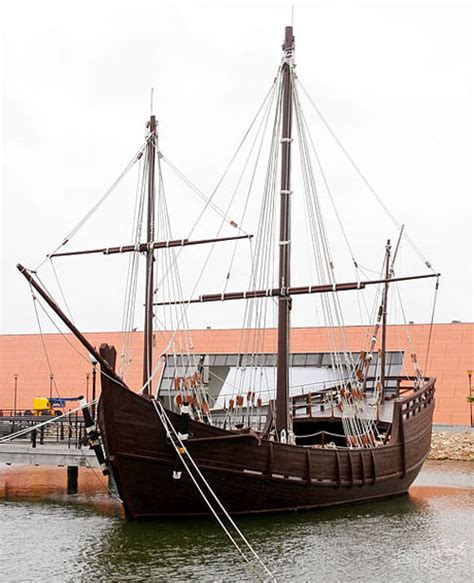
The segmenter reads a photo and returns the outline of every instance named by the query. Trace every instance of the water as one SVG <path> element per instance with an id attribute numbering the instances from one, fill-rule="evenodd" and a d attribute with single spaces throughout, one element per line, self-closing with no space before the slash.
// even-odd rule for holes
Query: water
<path id="1" fill-rule="evenodd" d="M 123 520 L 118 504 L 103 493 L 95 477 L 85 470 L 80 477 L 80 496 L 65 495 L 65 469 L 56 469 L 0 467 L 0 581 L 204 581 L 250 581 L 254 579 L 213 521 L 209 520 L 145 523 L 130 523 Z M 428 462 L 407 496 L 370 504 L 300 514 L 240 519 L 239 524 L 279 581 L 366 582 L 464 582 L 474 579 L 474 538 L 473 534 L 474 464 L 451 462 Z"/>

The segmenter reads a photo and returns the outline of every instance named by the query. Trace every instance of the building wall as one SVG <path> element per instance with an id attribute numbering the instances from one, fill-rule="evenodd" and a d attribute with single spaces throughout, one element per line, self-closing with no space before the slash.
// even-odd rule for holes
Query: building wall
<path id="1" fill-rule="evenodd" d="M 0 409 L 12 408 L 14 401 L 14 375 L 18 373 L 17 408 L 31 408 L 34 396 L 49 396 L 50 374 L 49 363 L 54 376 L 53 396 L 77 396 L 86 393 L 87 373 L 91 373 L 91 365 L 87 353 L 72 335 L 49 334 L 42 336 L 34 334 L 30 335 L 0 335 Z M 470 410 L 466 398 L 469 392 L 467 370 L 474 369 L 474 323 L 457 324 L 435 324 L 433 328 L 427 370 L 427 374 L 437 377 L 436 407 L 434 421 L 440 424 L 470 425 Z M 388 331 L 387 349 L 405 351 L 404 374 L 413 374 L 407 337 L 408 332 L 421 367 L 424 371 L 430 325 L 416 324 L 408 326 L 390 326 Z M 192 342 L 196 353 L 238 353 L 242 349 L 242 330 L 196 330 L 191 332 Z M 331 347 L 330 329 L 325 328 L 297 328 L 291 331 L 291 352 L 327 352 Z M 137 332 L 130 335 L 132 360 L 124 375 L 127 384 L 134 390 L 141 389 L 142 335 Z M 370 329 L 359 326 L 346 328 L 347 349 L 357 351 L 366 347 Z M 119 355 L 125 335 L 116 332 L 87 334 L 89 341 L 98 348 L 104 342 L 115 345 Z M 266 352 L 276 351 L 276 330 L 266 330 L 259 349 Z M 157 356 L 164 351 L 170 339 L 170 333 L 156 332 L 156 350 Z M 251 334 L 247 339 L 249 347 L 256 339 L 255 334 Z M 89 398 L 91 395 L 91 377 L 89 383 Z M 181 337 L 183 343 L 188 339 Z"/>

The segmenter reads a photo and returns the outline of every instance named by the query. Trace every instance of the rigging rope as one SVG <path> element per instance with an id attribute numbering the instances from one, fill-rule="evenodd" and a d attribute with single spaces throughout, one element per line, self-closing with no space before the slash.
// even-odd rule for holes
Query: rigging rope
<path id="1" fill-rule="evenodd" d="M 349 162 L 363 182 L 379 203 L 395 226 L 399 229 L 401 225 L 389 209 L 380 196 L 373 187 L 357 165 L 332 128 L 321 112 L 312 98 L 301 82 L 297 79 L 297 83 L 301 88 L 320 119 L 330 134 Z M 404 236 L 417 255 L 427 267 L 435 273 L 435 271 L 430 263 L 408 234 L 404 231 Z"/>
<path id="2" fill-rule="evenodd" d="M 260 580 L 264 580 L 252 564 L 221 519 L 197 481 L 185 459 L 186 456 L 210 494 L 217 504 L 221 511 L 237 534 L 267 575 L 269 576 L 271 581 L 276 581 L 276 579 L 253 548 L 250 543 L 238 527 L 225 508 L 198 467 L 185 444 L 171 422 L 161 402 L 154 399 L 152 400 L 155 410 L 176 452 L 193 482 L 214 516 L 232 543 L 251 570 Z"/>
<path id="3" fill-rule="evenodd" d="M 439 285 L 439 276 L 436 280 L 434 294 L 432 310 L 428 340 L 427 349 L 424 368 L 425 374 L 428 366 L 431 343 L 435 313 L 437 301 Z"/>
<path id="4" fill-rule="evenodd" d="M 324 320 L 332 342 L 331 360 L 333 368 L 339 371 L 339 376 L 344 378 L 346 369 L 350 376 L 350 382 L 340 387 L 338 400 L 344 428 L 349 447 L 355 446 L 362 447 L 374 444 L 377 431 L 374 420 L 370 418 L 367 402 L 360 388 L 361 383 L 357 378 L 357 366 L 351 354 L 346 348 L 348 344 L 345 332 L 345 327 L 340 299 L 336 292 L 320 298 Z M 307 213 L 312 233 L 312 245 L 316 266 L 320 281 L 327 280 L 336 283 L 334 264 L 328 238 L 311 162 L 310 144 L 323 177 L 323 181 L 331 199 L 332 195 L 316 149 L 309 133 L 307 124 L 302 110 L 297 88 L 295 83 L 294 89 L 295 117 L 300 149 L 302 176 L 307 208 Z M 354 264 L 357 269 L 357 264 L 346 234 L 345 239 Z M 333 207 L 341 227 L 343 229 L 337 209 L 333 201 Z"/>
<path id="5" fill-rule="evenodd" d="M 30 283 L 30 291 L 32 296 L 34 309 L 37 322 L 40 334 L 40 338 L 50 375 L 50 379 L 55 388 L 56 393 L 59 398 L 61 398 L 54 374 L 52 365 L 49 356 L 45 342 L 42 328 L 37 308 L 37 303 L 44 309 L 37 298 L 34 293 L 33 288 Z"/>
<path id="6" fill-rule="evenodd" d="M 194 192 L 213 210 L 223 219 L 228 222 L 231 226 L 235 228 L 239 231 L 244 234 L 248 234 L 232 219 L 213 202 L 212 202 L 211 198 L 207 196 L 189 179 L 167 158 L 161 153 L 161 158 L 174 173 Z"/>
<path id="7" fill-rule="evenodd" d="M 74 322 L 74 321 L 71 310 L 70 309 L 63 290 L 52 258 L 50 258 L 50 263 L 59 289 L 67 310 L 69 314 L 70 319 Z"/>
<path id="8" fill-rule="evenodd" d="M 201 211 L 193 225 L 185 238 L 191 238 L 194 231 L 201 220 L 209 205 L 213 200 L 223 181 L 238 155 L 257 120 L 267 101 L 274 90 L 276 79 L 275 79 L 258 110 L 251 122 L 248 128 L 244 134 L 234 154 L 225 169 L 213 190 L 207 202 Z M 224 213 L 227 216 L 234 200 L 235 194 Z M 175 263 L 176 262 L 184 248 L 185 247 L 180 247 L 176 253 Z M 216 238 L 218 237 L 224 225 L 225 219 L 221 224 L 217 232 Z M 208 258 L 210 257 L 215 246 L 213 243 Z M 168 275 L 165 272 L 159 283 Z"/>
<path id="9" fill-rule="evenodd" d="M 132 159 L 118 177 L 97 202 L 91 208 L 84 216 L 69 232 L 57 247 L 49 253 L 46 256 L 38 265 L 35 269 L 36 272 L 41 268 L 48 259 L 71 240 L 90 218 L 100 207 L 116 188 L 121 181 L 138 160 L 140 159 L 147 145 L 148 139 L 134 155 Z"/>
<path id="10" fill-rule="evenodd" d="M 275 89 L 275 111 L 270 143 L 270 148 L 258 225 L 255 247 L 251 256 L 251 267 L 249 281 L 249 288 L 270 288 L 275 281 L 275 255 L 272 249 L 272 243 L 275 236 L 276 180 L 278 160 L 279 138 L 281 123 L 282 81 L 279 69 Z M 235 368 L 233 385 L 238 387 L 231 402 L 237 404 L 237 408 L 230 407 L 229 420 L 232 424 L 232 418 L 240 414 L 243 403 L 243 394 L 248 385 L 247 401 L 253 404 L 257 395 L 257 408 L 261 398 L 263 377 L 267 372 L 263 366 L 263 355 L 266 330 L 268 303 L 265 298 L 251 300 L 245 304 L 243 319 L 243 331 L 241 337 L 238 358 L 240 365 Z M 252 173 L 250 187 L 247 193 L 247 200 L 250 195 L 267 128 L 274 99 L 271 101 L 265 121 L 261 126 L 261 138 L 257 156 Z"/>
<path id="11" fill-rule="evenodd" d="M 176 401 L 191 402 L 191 409 L 195 418 L 202 422 L 206 419 L 212 423 L 207 394 L 204 389 L 199 371 L 199 360 L 194 351 L 194 346 L 187 314 L 183 304 L 176 304 L 168 307 L 171 320 L 170 325 L 172 330 L 181 317 L 183 330 L 178 339 L 178 347 L 175 340 L 172 344 L 172 349 L 175 366 L 174 385 L 177 390 Z M 176 261 L 176 253 L 174 248 L 163 249 L 163 254 L 158 255 L 158 259 L 162 261 L 163 270 L 170 274 L 164 281 L 168 297 L 175 297 L 182 301 L 184 297 L 181 276 Z M 166 200 L 163 176 L 161 169 L 161 158 L 157 158 L 159 180 L 158 199 L 159 215 L 161 219 L 158 224 L 164 239 L 173 239 L 171 222 Z M 161 290 L 156 283 L 158 268 L 155 275 L 155 294 Z M 164 310 L 165 326 L 166 324 L 166 306 Z M 177 375 L 179 358 L 181 366 Z M 162 388 L 158 387 L 157 395 Z"/>
<path id="12" fill-rule="evenodd" d="M 43 312 L 47 317 L 58 332 L 71 347 L 79 356 L 83 360 L 89 364 L 91 363 L 88 357 L 84 356 L 78 349 L 69 339 L 63 331 L 62 331 L 42 304 L 40 299 L 36 296 L 34 294 L 32 286 L 30 285 L 33 300 L 36 312 L 36 303 L 40 306 Z M 43 336 L 44 336 L 41 325 L 39 321 L 39 317 L 37 317 L 38 324 L 40 331 L 40 335 L 45 353 L 46 357 L 49 363 L 49 358 Z M 116 379 L 111 376 L 103 369 L 101 369 L 101 375 L 103 375 L 112 381 L 116 382 Z M 58 397 L 61 398 L 61 397 L 58 392 Z M 54 300 L 53 296 L 50 297 L 55 301 Z M 37 276 L 38 280 L 40 278 Z"/>
<path id="13" fill-rule="evenodd" d="M 136 298 L 138 289 L 139 257 L 138 253 L 131 253 L 129 257 L 128 264 L 122 320 L 122 329 L 125 333 L 120 356 L 120 374 L 123 378 L 126 368 L 131 363 L 130 355 L 131 333 L 134 327 L 136 303 Z M 131 239 L 134 245 L 138 245 L 141 240 L 142 226 L 145 202 L 147 168 L 143 163 L 143 156 L 139 163 L 139 170 L 137 176 L 136 192 L 133 218 L 132 225 Z"/>
<path id="14" fill-rule="evenodd" d="M 210 249 L 200 273 L 196 281 L 190 296 L 192 298 L 204 274 L 216 244 L 212 242 Z M 164 351 L 165 354 L 174 340 L 178 331 L 183 324 L 183 319 L 189 307 L 190 303 L 188 302 L 183 304 L 183 316 L 180 318 L 179 323 L 168 344 Z M 234 201 L 237 191 L 234 192 L 225 212 L 227 216 L 230 208 Z M 237 152 L 232 159 L 214 192 L 210 200 L 211 200 L 227 171 L 237 154 Z M 215 237 L 218 238 L 226 221 L 222 220 Z M 193 231 L 203 213 L 202 212 L 192 229 Z M 176 259 L 178 258 L 182 248 L 176 253 Z M 160 281 L 161 282 L 167 274 L 167 271 Z M 246 133 L 245 138 L 246 138 L 251 128 Z M 256 118 L 252 122 L 252 126 L 254 125 Z M 173 261 L 173 267 L 177 261 Z M 240 143 L 239 150 L 241 146 L 243 142 Z M 153 374 L 156 374 L 157 370 L 155 370 Z M 259 111 L 263 108 L 263 103 L 262 106 Z"/>

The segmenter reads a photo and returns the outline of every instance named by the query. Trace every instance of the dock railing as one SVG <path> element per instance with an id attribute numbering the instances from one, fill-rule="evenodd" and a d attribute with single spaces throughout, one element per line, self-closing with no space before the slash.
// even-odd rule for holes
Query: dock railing
<path id="1" fill-rule="evenodd" d="M 0 440 L 20 433 L 9 442 L 24 443 L 31 442 L 31 447 L 44 446 L 50 444 L 58 444 L 65 445 L 69 449 L 76 449 L 82 447 L 85 443 L 85 427 L 83 418 L 81 413 L 77 411 L 65 416 L 57 417 L 53 415 L 34 415 L 28 410 L 18 410 L 2 409 L 0 413 Z"/>

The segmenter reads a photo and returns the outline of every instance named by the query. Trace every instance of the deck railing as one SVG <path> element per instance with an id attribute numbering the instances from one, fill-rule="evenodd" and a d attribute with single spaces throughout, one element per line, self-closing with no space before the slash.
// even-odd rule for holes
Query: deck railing
<path id="1" fill-rule="evenodd" d="M 417 389 L 415 386 L 408 387 L 402 392 L 400 397 L 394 404 L 392 433 L 390 439 L 391 444 L 399 441 L 403 442 L 405 438 L 404 421 L 418 414 L 429 406 L 434 399 L 436 377 L 425 377 L 423 386 Z M 416 380 L 416 377 L 411 377 L 407 380 Z"/>
<path id="2" fill-rule="evenodd" d="M 331 416 L 338 416 L 336 409 L 338 392 L 337 385 L 313 392 L 310 392 L 292 397 L 293 418 L 304 417 L 317 417 L 318 413 L 322 413 L 325 417 L 328 410 Z M 400 396 L 402 389 L 402 382 L 412 379 L 413 377 L 387 376 L 386 381 L 392 383 L 393 386 L 389 386 L 385 393 L 385 401 L 396 399 Z M 369 386 L 376 381 L 376 377 L 370 377 L 366 379 L 369 387 L 366 391 L 366 395 L 370 395 L 374 390 Z M 404 391 L 408 387 L 403 387 Z"/>

